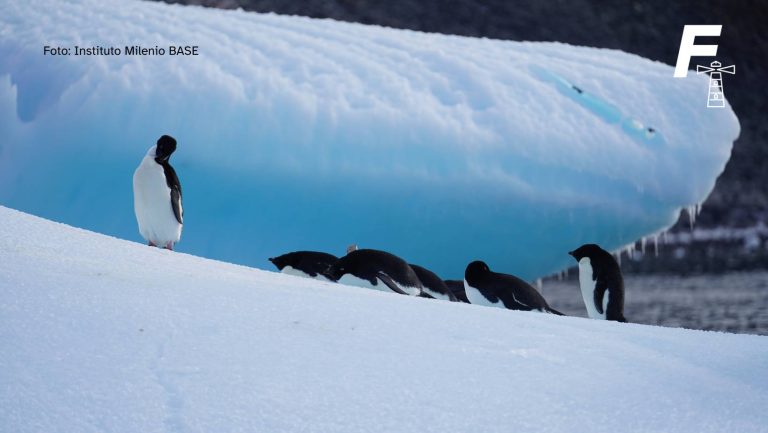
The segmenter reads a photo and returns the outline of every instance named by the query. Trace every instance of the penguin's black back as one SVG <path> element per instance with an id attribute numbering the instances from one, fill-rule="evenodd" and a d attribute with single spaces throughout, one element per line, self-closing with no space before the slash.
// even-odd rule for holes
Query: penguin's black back
<path id="1" fill-rule="evenodd" d="M 551 308 L 543 297 L 535 288 L 525 281 L 513 275 L 493 272 L 485 266 L 482 270 L 472 266 L 479 262 L 473 262 L 467 268 L 465 275 L 466 282 L 472 287 L 476 288 L 490 302 L 495 303 L 500 300 L 506 308 L 516 310 L 541 310 L 551 312 L 559 315 L 563 314 Z"/>
<path id="2" fill-rule="evenodd" d="M 513 275 L 493 272 L 490 272 L 490 274 L 485 280 L 481 292 L 485 295 L 487 291 L 501 299 L 504 304 L 507 308 L 516 309 L 512 307 L 518 304 L 522 304 L 528 307 L 522 309 L 549 309 L 548 305 L 543 297 L 535 288 L 525 281 Z"/>
<path id="3" fill-rule="evenodd" d="M 162 135 L 158 140 L 156 144 L 156 156 L 155 160 L 163 169 L 165 178 L 167 185 L 171 191 L 171 203 L 175 218 L 181 224 L 183 224 L 182 188 L 178 177 L 174 169 L 169 162 L 170 157 L 176 149 L 177 143 L 173 137 L 166 135 Z"/>
<path id="4" fill-rule="evenodd" d="M 288 266 L 301 271 L 313 277 L 323 274 L 330 266 L 339 259 L 335 256 L 324 252 L 308 251 L 297 251 L 270 258 L 269 259 L 278 269 L 282 271 L 284 267 Z"/>
<path id="5" fill-rule="evenodd" d="M 624 316 L 624 294 L 625 290 L 623 278 L 619 264 L 613 255 L 602 249 L 590 256 L 591 265 L 593 269 L 593 278 L 596 282 L 596 290 L 607 291 L 608 300 L 608 304 L 605 312 L 606 316 L 606 320 L 611 320 L 623 322 L 628 322 Z"/>
<path id="6" fill-rule="evenodd" d="M 470 303 L 466 295 L 464 284 L 463 280 L 444 280 L 444 282 L 448 288 L 452 291 L 455 297 L 460 301 L 466 303 Z"/>
<path id="7" fill-rule="evenodd" d="M 458 300 L 451 290 L 447 286 L 443 280 L 431 271 L 418 265 L 410 264 L 410 266 L 413 270 L 423 286 L 430 290 L 447 296 L 451 302 L 457 302 Z M 426 296 L 432 297 L 427 294 Z"/>
<path id="8" fill-rule="evenodd" d="M 421 287 L 421 283 L 413 269 L 409 266 L 407 262 L 399 257 L 387 252 L 373 249 L 359 249 L 349 253 L 345 256 L 341 258 L 329 269 L 328 274 L 329 278 L 337 282 L 344 274 L 348 273 L 365 280 L 374 285 L 380 271 L 391 278 L 400 285 L 411 287 Z"/>

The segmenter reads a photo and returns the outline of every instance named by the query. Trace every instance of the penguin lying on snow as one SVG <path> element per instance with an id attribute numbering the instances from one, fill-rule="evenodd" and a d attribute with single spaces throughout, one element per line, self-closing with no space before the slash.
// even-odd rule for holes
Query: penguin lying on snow
<path id="1" fill-rule="evenodd" d="M 483 261 L 474 261 L 466 267 L 464 283 L 467 297 L 472 304 L 491 306 L 508 309 L 529 311 L 533 310 L 560 315 L 565 315 L 551 308 L 537 290 L 526 282 L 512 275 L 492 272 Z"/>
<path id="2" fill-rule="evenodd" d="M 422 285 L 422 297 L 446 300 L 453 302 L 458 302 L 458 300 L 451 290 L 447 286 L 444 281 L 431 271 L 418 265 L 410 264 L 409 266 L 413 269 Z"/>
<path id="3" fill-rule="evenodd" d="M 446 285 L 453 293 L 459 301 L 466 303 L 470 303 L 466 295 L 464 284 L 463 280 L 444 280 Z"/>
<path id="4" fill-rule="evenodd" d="M 183 214 L 181 185 L 174 169 L 169 163 L 169 158 L 176 148 L 176 140 L 168 135 L 164 135 L 158 139 L 157 144 L 149 149 L 133 176 L 134 208 L 140 232 L 150 246 L 159 246 L 171 250 L 180 239 L 183 222 Z"/>
<path id="5" fill-rule="evenodd" d="M 358 249 L 351 252 L 334 263 L 324 274 L 329 280 L 349 285 L 387 291 L 392 291 L 402 294 L 418 296 L 422 293 L 422 285 L 413 269 L 401 258 L 383 251 L 368 249 Z"/>
<path id="6" fill-rule="evenodd" d="M 327 253 L 311 251 L 297 251 L 270 258 L 269 259 L 282 273 L 309 278 L 327 280 L 323 273 L 334 263 L 339 259 L 337 257 Z"/>
<path id="7" fill-rule="evenodd" d="M 586 244 L 569 253 L 578 262 L 580 287 L 589 318 L 627 322 L 623 313 L 624 295 L 624 284 L 619 265 L 612 255 L 595 244 Z"/>

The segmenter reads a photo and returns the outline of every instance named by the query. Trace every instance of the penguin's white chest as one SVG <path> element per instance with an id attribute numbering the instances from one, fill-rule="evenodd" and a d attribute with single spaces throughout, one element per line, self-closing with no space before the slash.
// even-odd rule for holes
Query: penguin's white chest
<path id="1" fill-rule="evenodd" d="M 337 282 L 341 284 L 365 288 L 391 293 L 393 292 L 388 285 L 384 283 L 380 278 L 376 278 L 376 285 L 373 285 L 367 280 L 348 273 L 343 275 Z M 396 282 L 395 285 L 401 290 L 411 296 L 416 296 L 420 294 L 420 289 L 417 287 L 412 287 L 404 286 Z"/>
<path id="2" fill-rule="evenodd" d="M 492 302 L 485 297 L 477 288 L 473 287 L 464 279 L 465 294 L 472 305 L 480 305 L 501 308 L 507 308 L 500 299 L 495 303 Z"/>
<path id="3" fill-rule="evenodd" d="M 584 257 L 579 262 L 579 282 L 582 295 L 589 318 L 606 320 L 606 314 L 607 300 L 609 295 L 607 289 L 604 294 L 602 302 L 603 310 L 602 314 L 598 312 L 594 302 L 595 302 L 594 292 L 596 287 L 596 280 L 593 280 L 593 270 L 590 258 Z"/>
<path id="4" fill-rule="evenodd" d="M 446 293 L 440 293 L 430 289 L 428 287 L 424 286 L 422 289 L 425 293 L 436 299 L 448 301 L 452 301 L 451 300 L 450 296 Z"/>
<path id="5" fill-rule="evenodd" d="M 281 273 L 300 277 L 312 279 L 316 279 L 321 281 L 330 282 L 327 278 L 320 274 L 314 277 L 307 273 L 301 270 L 294 268 L 291 266 L 285 266 L 281 271 Z"/>
<path id="6" fill-rule="evenodd" d="M 380 281 L 377 280 L 377 285 L 373 285 L 367 280 L 358 277 L 352 274 L 347 273 L 342 276 L 338 281 L 340 284 L 382 291 L 391 292 L 391 290 L 384 284 Z"/>
<path id="7" fill-rule="evenodd" d="M 181 237 L 182 225 L 176 220 L 171 201 L 171 191 L 167 184 L 162 166 L 156 163 L 152 157 L 146 155 L 134 174 L 133 180 L 134 198 L 134 208 L 141 235 L 148 241 L 162 247 L 170 243 L 177 243 Z"/>
<path id="8" fill-rule="evenodd" d="M 411 296 L 418 296 L 420 295 L 422 290 L 418 287 L 406 286 L 399 283 L 395 281 L 395 285 L 401 290 L 407 294 Z M 384 284 L 380 279 L 378 280 L 379 284 Z"/>

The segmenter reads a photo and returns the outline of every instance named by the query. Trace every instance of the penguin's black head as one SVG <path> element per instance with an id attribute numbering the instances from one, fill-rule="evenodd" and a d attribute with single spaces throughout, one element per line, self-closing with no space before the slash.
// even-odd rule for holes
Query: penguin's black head
<path id="1" fill-rule="evenodd" d="M 331 281 L 337 281 L 346 274 L 352 274 L 352 271 L 358 272 L 362 265 L 365 267 L 364 263 L 370 262 L 372 254 L 374 257 L 379 253 L 375 250 L 363 249 L 357 249 L 348 253 L 331 264 L 326 271 L 322 274 Z"/>
<path id="2" fill-rule="evenodd" d="M 276 257 L 272 257 L 268 259 L 268 260 L 272 263 L 281 271 L 286 265 L 286 263 L 284 257 L 286 256 L 280 256 Z"/>
<path id="3" fill-rule="evenodd" d="M 481 261 L 472 261 L 467 267 L 465 271 L 465 280 L 469 281 L 474 279 L 491 271 L 490 270 L 487 264 Z"/>
<path id="4" fill-rule="evenodd" d="M 342 260 L 338 260 L 337 262 L 327 268 L 322 274 L 331 281 L 337 282 L 343 275 L 347 273 L 346 264 Z"/>
<path id="5" fill-rule="evenodd" d="M 572 256 L 576 261 L 580 261 L 584 257 L 594 258 L 606 252 L 602 248 L 595 244 L 586 244 L 581 246 L 575 250 L 569 252 L 568 254 Z"/>
<path id="6" fill-rule="evenodd" d="M 162 163 L 167 161 L 170 157 L 172 153 L 176 150 L 176 140 L 172 137 L 167 135 L 163 135 L 158 139 L 156 147 L 155 155 L 155 159 L 158 163 Z"/>

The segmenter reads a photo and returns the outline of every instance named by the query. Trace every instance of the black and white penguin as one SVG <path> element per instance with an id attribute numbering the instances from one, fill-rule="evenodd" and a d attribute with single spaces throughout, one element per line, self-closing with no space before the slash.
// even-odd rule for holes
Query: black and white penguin
<path id="1" fill-rule="evenodd" d="M 176 148 L 176 140 L 168 135 L 164 135 L 158 139 L 156 146 L 151 147 L 133 175 L 134 207 L 140 233 L 150 246 L 157 246 L 172 250 L 174 246 L 180 239 L 183 223 L 182 190 L 177 174 L 169 163 L 169 159 Z"/>
<path id="2" fill-rule="evenodd" d="M 446 285 L 453 293 L 459 301 L 466 303 L 470 303 L 466 295 L 464 284 L 463 280 L 444 280 Z"/>
<path id="3" fill-rule="evenodd" d="M 526 282 L 512 275 L 492 272 L 483 261 L 474 261 L 466 267 L 464 284 L 467 297 L 472 304 L 490 306 L 514 310 L 537 311 L 560 315 L 564 314 L 551 308 L 537 290 Z"/>
<path id="4" fill-rule="evenodd" d="M 443 280 L 431 271 L 423 267 L 413 264 L 408 265 L 413 269 L 422 285 L 422 297 L 426 297 L 445 300 L 452 302 L 458 302 L 458 300 L 451 290 L 447 286 Z"/>
<path id="5" fill-rule="evenodd" d="M 624 283 L 620 268 L 615 258 L 611 254 L 595 244 L 586 244 L 569 253 L 579 264 L 579 279 L 581 291 L 588 315 L 592 319 L 612 320 L 622 322 L 628 322 L 623 314 L 624 300 Z"/>
<path id="6" fill-rule="evenodd" d="M 392 254 L 383 251 L 368 249 L 358 249 L 337 260 L 324 274 L 329 280 L 349 285 L 386 291 L 393 291 L 397 293 L 416 296 L 420 295 L 422 291 L 422 285 L 416 274 L 406 261 Z"/>
<path id="7" fill-rule="evenodd" d="M 297 251 L 270 258 L 269 261 L 273 263 L 282 273 L 309 278 L 324 280 L 328 280 L 323 273 L 333 264 L 339 259 L 335 256 L 327 253 L 311 251 Z"/>

